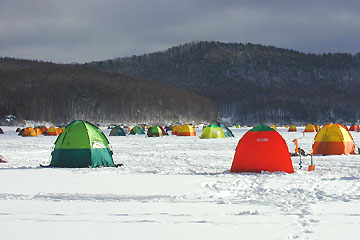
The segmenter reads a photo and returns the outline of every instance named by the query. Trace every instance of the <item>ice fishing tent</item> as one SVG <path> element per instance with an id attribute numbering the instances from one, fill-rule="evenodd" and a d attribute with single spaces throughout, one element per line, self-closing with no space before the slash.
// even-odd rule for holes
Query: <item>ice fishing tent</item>
<path id="1" fill-rule="evenodd" d="M 3 130 L 2 129 L 1 127 L 0 129 L 0 134 L 4 134 Z"/>
<path id="2" fill-rule="evenodd" d="M 290 173 L 294 172 L 290 155 L 286 142 L 278 132 L 269 126 L 263 125 L 259 125 L 250 130 L 239 140 L 232 165 L 230 171 L 233 172 L 259 172 L 264 171 L 275 172 L 280 171 Z"/>
<path id="3" fill-rule="evenodd" d="M 36 131 L 35 132 L 34 128 L 30 127 L 27 127 L 27 129 L 26 127 L 22 133 L 23 138 L 24 137 L 28 137 L 30 136 L 32 137 L 37 136 Z"/>
<path id="4" fill-rule="evenodd" d="M 56 128 L 56 132 L 58 136 L 59 135 L 63 132 L 63 129 L 61 128 Z"/>
<path id="5" fill-rule="evenodd" d="M 136 126 L 132 128 L 129 134 L 134 135 L 139 134 L 137 135 L 145 134 L 144 129 L 142 127 Z"/>
<path id="6" fill-rule="evenodd" d="M 316 130 L 314 126 L 315 125 L 309 124 L 305 127 L 304 133 L 305 132 L 316 132 Z"/>
<path id="7" fill-rule="evenodd" d="M 126 136 L 124 129 L 119 126 L 115 126 L 110 132 L 109 136 Z"/>
<path id="8" fill-rule="evenodd" d="M 161 137 L 163 136 L 163 132 L 159 126 L 153 126 L 149 128 L 147 132 L 147 136 L 150 137 Z"/>
<path id="9" fill-rule="evenodd" d="M 108 140 L 101 130 L 97 127 L 89 122 L 76 120 L 72 122 L 68 125 L 63 133 L 59 135 L 55 142 L 55 147 L 52 153 L 52 159 L 49 167 L 85 168 L 90 167 L 115 167 L 112 156 Z"/>
<path id="10" fill-rule="evenodd" d="M 36 133 L 36 135 L 39 135 L 37 136 L 42 135 L 43 135 L 43 133 L 40 128 L 36 128 L 34 129 Z"/>
<path id="11" fill-rule="evenodd" d="M 185 125 L 181 126 L 180 130 L 178 131 L 177 136 L 196 136 L 196 133 L 192 126 L 188 124 L 183 124 Z"/>
<path id="12" fill-rule="evenodd" d="M 231 130 L 223 124 L 219 124 L 218 126 L 222 129 L 226 137 L 234 137 L 234 136 Z"/>
<path id="13" fill-rule="evenodd" d="M 59 134 L 54 126 L 53 126 L 49 127 L 49 129 L 47 130 L 47 134 L 45 135 L 52 136 L 58 136 Z"/>
<path id="14" fill-rule="evenodd" d="M 181 127 L 180 125 L 175 125 L 174 127 L 173 125 L 172 131 L 172 135 L 177 135 L 178 131 L 182 128 Z"/>
<path id="15" fill-rule="evenodd" d="M 358 132 L 359 130 L 359 125 L 351 125 L 349 129 L 349 131 L 354 131 Z"/>
<path id="16" fill-rule="evenodd" d="M 224 138 L 226 137 L 222 129 L 218 125 L 212 124 L 204 128 L 204 129 L 200 137 L 201 139 L 212 138 Z"/>
<path id="17" fill-rule="evenodd" d="M 295 125 L 290 125 L 290 128 L 289 126 L 288 132 L 296 132 L 297 130 Z"/>
<path id="18" fill-rule="evenodd" d="M 336 124 L 328 124 L 322 127 L 320 131 L 316 134 L 315 139 L 313 146 L 313 154 L 332 155 L 350 154 L 354 154 L 355 145 L 352 137 L 350 133 L 346 129 L 343 125 L 334 123 Z"/>

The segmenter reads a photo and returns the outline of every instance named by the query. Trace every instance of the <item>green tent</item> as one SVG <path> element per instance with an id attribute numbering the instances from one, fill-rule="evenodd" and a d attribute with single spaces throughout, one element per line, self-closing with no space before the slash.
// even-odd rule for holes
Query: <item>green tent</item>
<path id="1" fill-rule="evenodd" d="M 163 132 L 161 128 L 157 126 L 153 126 L 149 128 L 147 134 L 148 137 L 159 137 L 163 136 Z"/>
<path id="2" fill-rule="evenodd" d="M 223 124 L 219 124 L 219 126 L 223 131 L 226 137 L 234 137 L 234 136 L 231 130 Z"/>
<path id="3" fill-rule="evenodd" d="M 142 127 L 136 126 L 132 128 L 130 132 L 131 135 L 135 135 L 137 134 L 142 135 L 140 134 L 145 134 L 144 129 Z"/>
<path id="4" fill-rule="evenodd" d="M 203 130 L 201 137 L 200 135 L 201 140 L 202 139 L 207 138 L 225 138 L 225 135 L 223 131 L 218 125 L 212 124 L 208 126 Z"/>
<path id="5" fill-rule="evenodd" d="M 126 135 L 123 129 L 119 126 L 115 126 L 110 132 L 109 136 L 126 136 Z"/>
<path id="6" fill-rule="evenodd" d="M 49 167 L 64 167 L 75 168 L 98 167 L 116 167 L 113 161 L 112 154 L 107 138 L 99 128 L 89 122 L 76 120 L 72 122 L 68 125 L 63 133 L 59 135 L 55 142 L 55 147 L 52 153 L 52 159 Z"/>

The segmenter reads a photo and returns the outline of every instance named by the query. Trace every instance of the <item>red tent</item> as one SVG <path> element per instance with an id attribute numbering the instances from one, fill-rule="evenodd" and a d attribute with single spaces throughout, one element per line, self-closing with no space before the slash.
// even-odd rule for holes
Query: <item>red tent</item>
<path id="1" fill-rule="evenodd" d="M 259 172 L 264 171 L 275 172 L 280 171 L 290 173 L 294 172 L 288 148 L 285 141 L 279 133 L 272 128 L 265 125 L 260 125 L 248 131 L 240 140 L 237 146 L 233 162 L 230 171 L 233 172 Z"/>
<path id="2" fill-rule="evenodd" d="M 351 127 L 350 125 L 349 131 L 359 131 L 359 125 L 352 125 Z"/>

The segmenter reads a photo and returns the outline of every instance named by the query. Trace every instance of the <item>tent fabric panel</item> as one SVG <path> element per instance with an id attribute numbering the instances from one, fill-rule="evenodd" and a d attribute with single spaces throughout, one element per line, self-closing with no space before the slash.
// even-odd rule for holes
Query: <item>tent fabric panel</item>
<path id="1" fill-rule="evenodd" d="M 92 124 L 87 122 L 84 123 L 86 128 L 88 137 L 90 142 L 90 148 L 109 148 L 109 144 L 108 140 L 101 130 L 99 130 L 99 128 Z"/>
<path id="2" fill-rule="evenodd" d="M 52 153 L 52 159 L 50 164 L 49 167 L 55 167 L 74 168 L 82 168 L 91 167 L 92 165 L 91 157 L 91 153 L 90 149 L 55 149 Z"/>
<path id="3" fill-rule="evenodd" d="M 354 154 L 355 146 L 353 142 L 315 142 L 313 145 L 313 154 L 316 155 L 335 155 L 350 154 Z"/>
<path id="4" fill-rule="evenodd" d="M 64 133 L 60 134 L 58 138 L 59 140 L 56 141 L 55 149 L 87 149 L 91 148 L 90 141 L 87 129 L 85 125 L 85 122 L 81 121 L 73 121 L 73 122 L 69 124 L 66 128 Z"/>
<path id="5" fill-rule="evenodd" d="M 108 148 L 98 148 L 96 149 L 91 149 L 91 157 L 92 163 L 91 167 L 115 167 L 112 156 L 112 151 Z"/>

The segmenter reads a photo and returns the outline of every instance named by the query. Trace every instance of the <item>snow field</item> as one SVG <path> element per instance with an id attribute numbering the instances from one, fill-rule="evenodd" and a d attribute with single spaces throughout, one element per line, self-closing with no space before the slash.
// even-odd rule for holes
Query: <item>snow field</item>
<path id="1" fill-rule="evenodd" d="M 198 137 L 185 137 L 167 136 L 160 138 L 148 138 L 144 136 L 108 137 L 114 153 L 114 161 L 125 165 L 120 168 L 76 169 L 57 169 L 39 168 L 39 164 L 49 164 L 51 157 L 51 152 L 56 138 L 42 136 L 31 138 L 18 137 L 14 127 L 2 127 L 6 135 L 0 135 L 0 153 L 8 159 L 10 163 L 0 164 L 0 231 L 4 239 L 50 239 L 71 239 L 78 238 L 96 239 L 100 238 L 115 239 L 122 237 L 129 239 L 218 239 L 222 238 L 269 239 L 358 239 L 360 223 L 360 162 L 360 155 L 313 157 L 317 169 L 313 172 L 305 171 L 310 162 L 310 157 L 303 158 L 303 168 L 299 170 L 299 157 L 292 157 L 295 174 L 277 173 L 268 173 L 256 174 L 251 173 L 233 174 L 229 171 L 238 141 L 248 129 L 232 129 L 236 138 L 218 139 L 199 139 L 202 130 L 197 130 Z M 306 133 L 303 138 L 302 129 L 290 133 L 280 127 L 279 131 L 288 144 L 290 152 L 294 151 L 295 146 L 291 141 L 295 138 L 299 138 L 299 146 L 309 153 L 315 133 Z M 360 143 L 360 133 L 351 132 L 356 143 Z M 110 130 L 103 128 L 104 133 L 107 137 Z"/>

